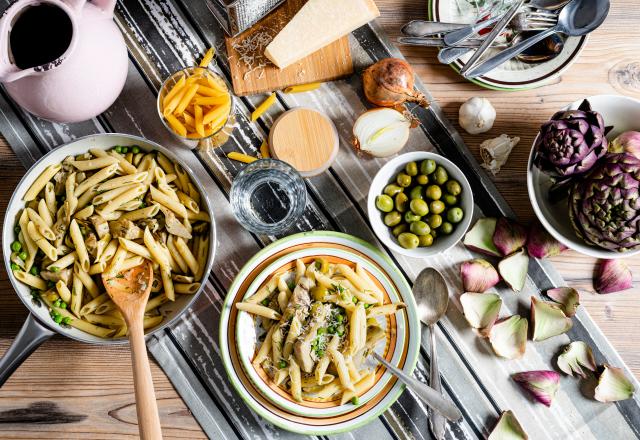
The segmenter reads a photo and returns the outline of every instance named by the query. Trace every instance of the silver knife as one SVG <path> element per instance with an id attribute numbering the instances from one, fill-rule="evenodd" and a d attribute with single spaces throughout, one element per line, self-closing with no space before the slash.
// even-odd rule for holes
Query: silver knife
<path id="1" fill-rule="evenodd" d="M 460 73 L 464 77 L 466 72 L 476 65 L 477 61 L 481 58 L 494 41 L 506 27 L 526 1 L 527 0 L 517 0 L 503 16 L 501 20 L 496 24 L 492 30 L 486 37 L 483 43 L 461 70 Z"/>
<path id="2" fill-rule="evenodd" d="M 413 20 L 404 25 L 401 29 L 402 34 L 411 37 L 420 37 L 431 36 L 446 33 L 466 27 L 469 24 L 447 23 L 422 20 Z"/>

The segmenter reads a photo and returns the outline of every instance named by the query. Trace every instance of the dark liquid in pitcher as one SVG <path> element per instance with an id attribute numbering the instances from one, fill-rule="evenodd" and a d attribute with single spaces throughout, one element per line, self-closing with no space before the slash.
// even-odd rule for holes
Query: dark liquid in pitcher
<path id="1" fill-rule="evenodd" d="M 21 70 L 50 63 L 63 55 L 69 46 L 72 36 L 72 24 L 68 14 L 58 7 L 48 4 L 42 4 L 26 8 L 15 20 L 10 35 L 10 46 L 14 62 Z"/>

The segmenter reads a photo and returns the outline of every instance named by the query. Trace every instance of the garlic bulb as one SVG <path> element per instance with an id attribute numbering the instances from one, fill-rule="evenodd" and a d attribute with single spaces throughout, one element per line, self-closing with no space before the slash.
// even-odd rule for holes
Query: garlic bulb
<path id="1" fill-rule="evenodd" d="M 496 117 L 496 111 L 488 99 L 479 97 L 473 97 L 463 103 L 459 110 L 459 125 L 470 134 L 478 134 L 483 133 L 491 129 Z"/>
<path id="2" fill-rule="evenodd" d="M 366 152 L 376 157 L 385 157 L 390 156 L 400 151 L 408 141 L 412 121 L 408 117 L 396 110 L 391 108 L 376 108 L 368 111 L 362 114 L 356 121 L 353 128 L 354 140 L 354 145 L 357 150 Z"/>

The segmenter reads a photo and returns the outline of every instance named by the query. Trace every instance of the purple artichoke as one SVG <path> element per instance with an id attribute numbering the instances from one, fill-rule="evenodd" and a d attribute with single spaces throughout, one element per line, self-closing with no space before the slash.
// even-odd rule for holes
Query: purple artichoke
<path id="1" fill-rule="evenodd" d="M 569 197 L 569 212 L 571 221 L 577 234 L 588 243 L 619 252 L 637 249 L 640 245 L 640 159 L 627 153 L 608 154 L 599 161 L 589 174 L 575 183 Z"/>
<path id="2" fill-rule="evenodd" d="M 607 147 L 606 130 L 602 116 L 598 112 L 592 111 L 589 103 L 585 100 L 578 110 L 561 111 L 554 114 L 551 120 L 542 125 L 539 136 L 536 140 L 534 162 L 539 169 L 552 176 L 559 177 L 567 177 L 587 172 L 593 167 L 597 160 L 607 153 Z"/>

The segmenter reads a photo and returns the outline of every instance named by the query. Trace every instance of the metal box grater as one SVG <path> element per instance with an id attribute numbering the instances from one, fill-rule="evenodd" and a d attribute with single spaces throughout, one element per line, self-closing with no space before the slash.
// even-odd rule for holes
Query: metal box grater
<path id="1" fill-rule="evenodd" d="M 265 16 L 280 4 L 284 3 L 285 0 L 207 0 L 207 4 L 210 10 L 223 27 L 227 34 L 234 37 L 249 28 Z"/>

